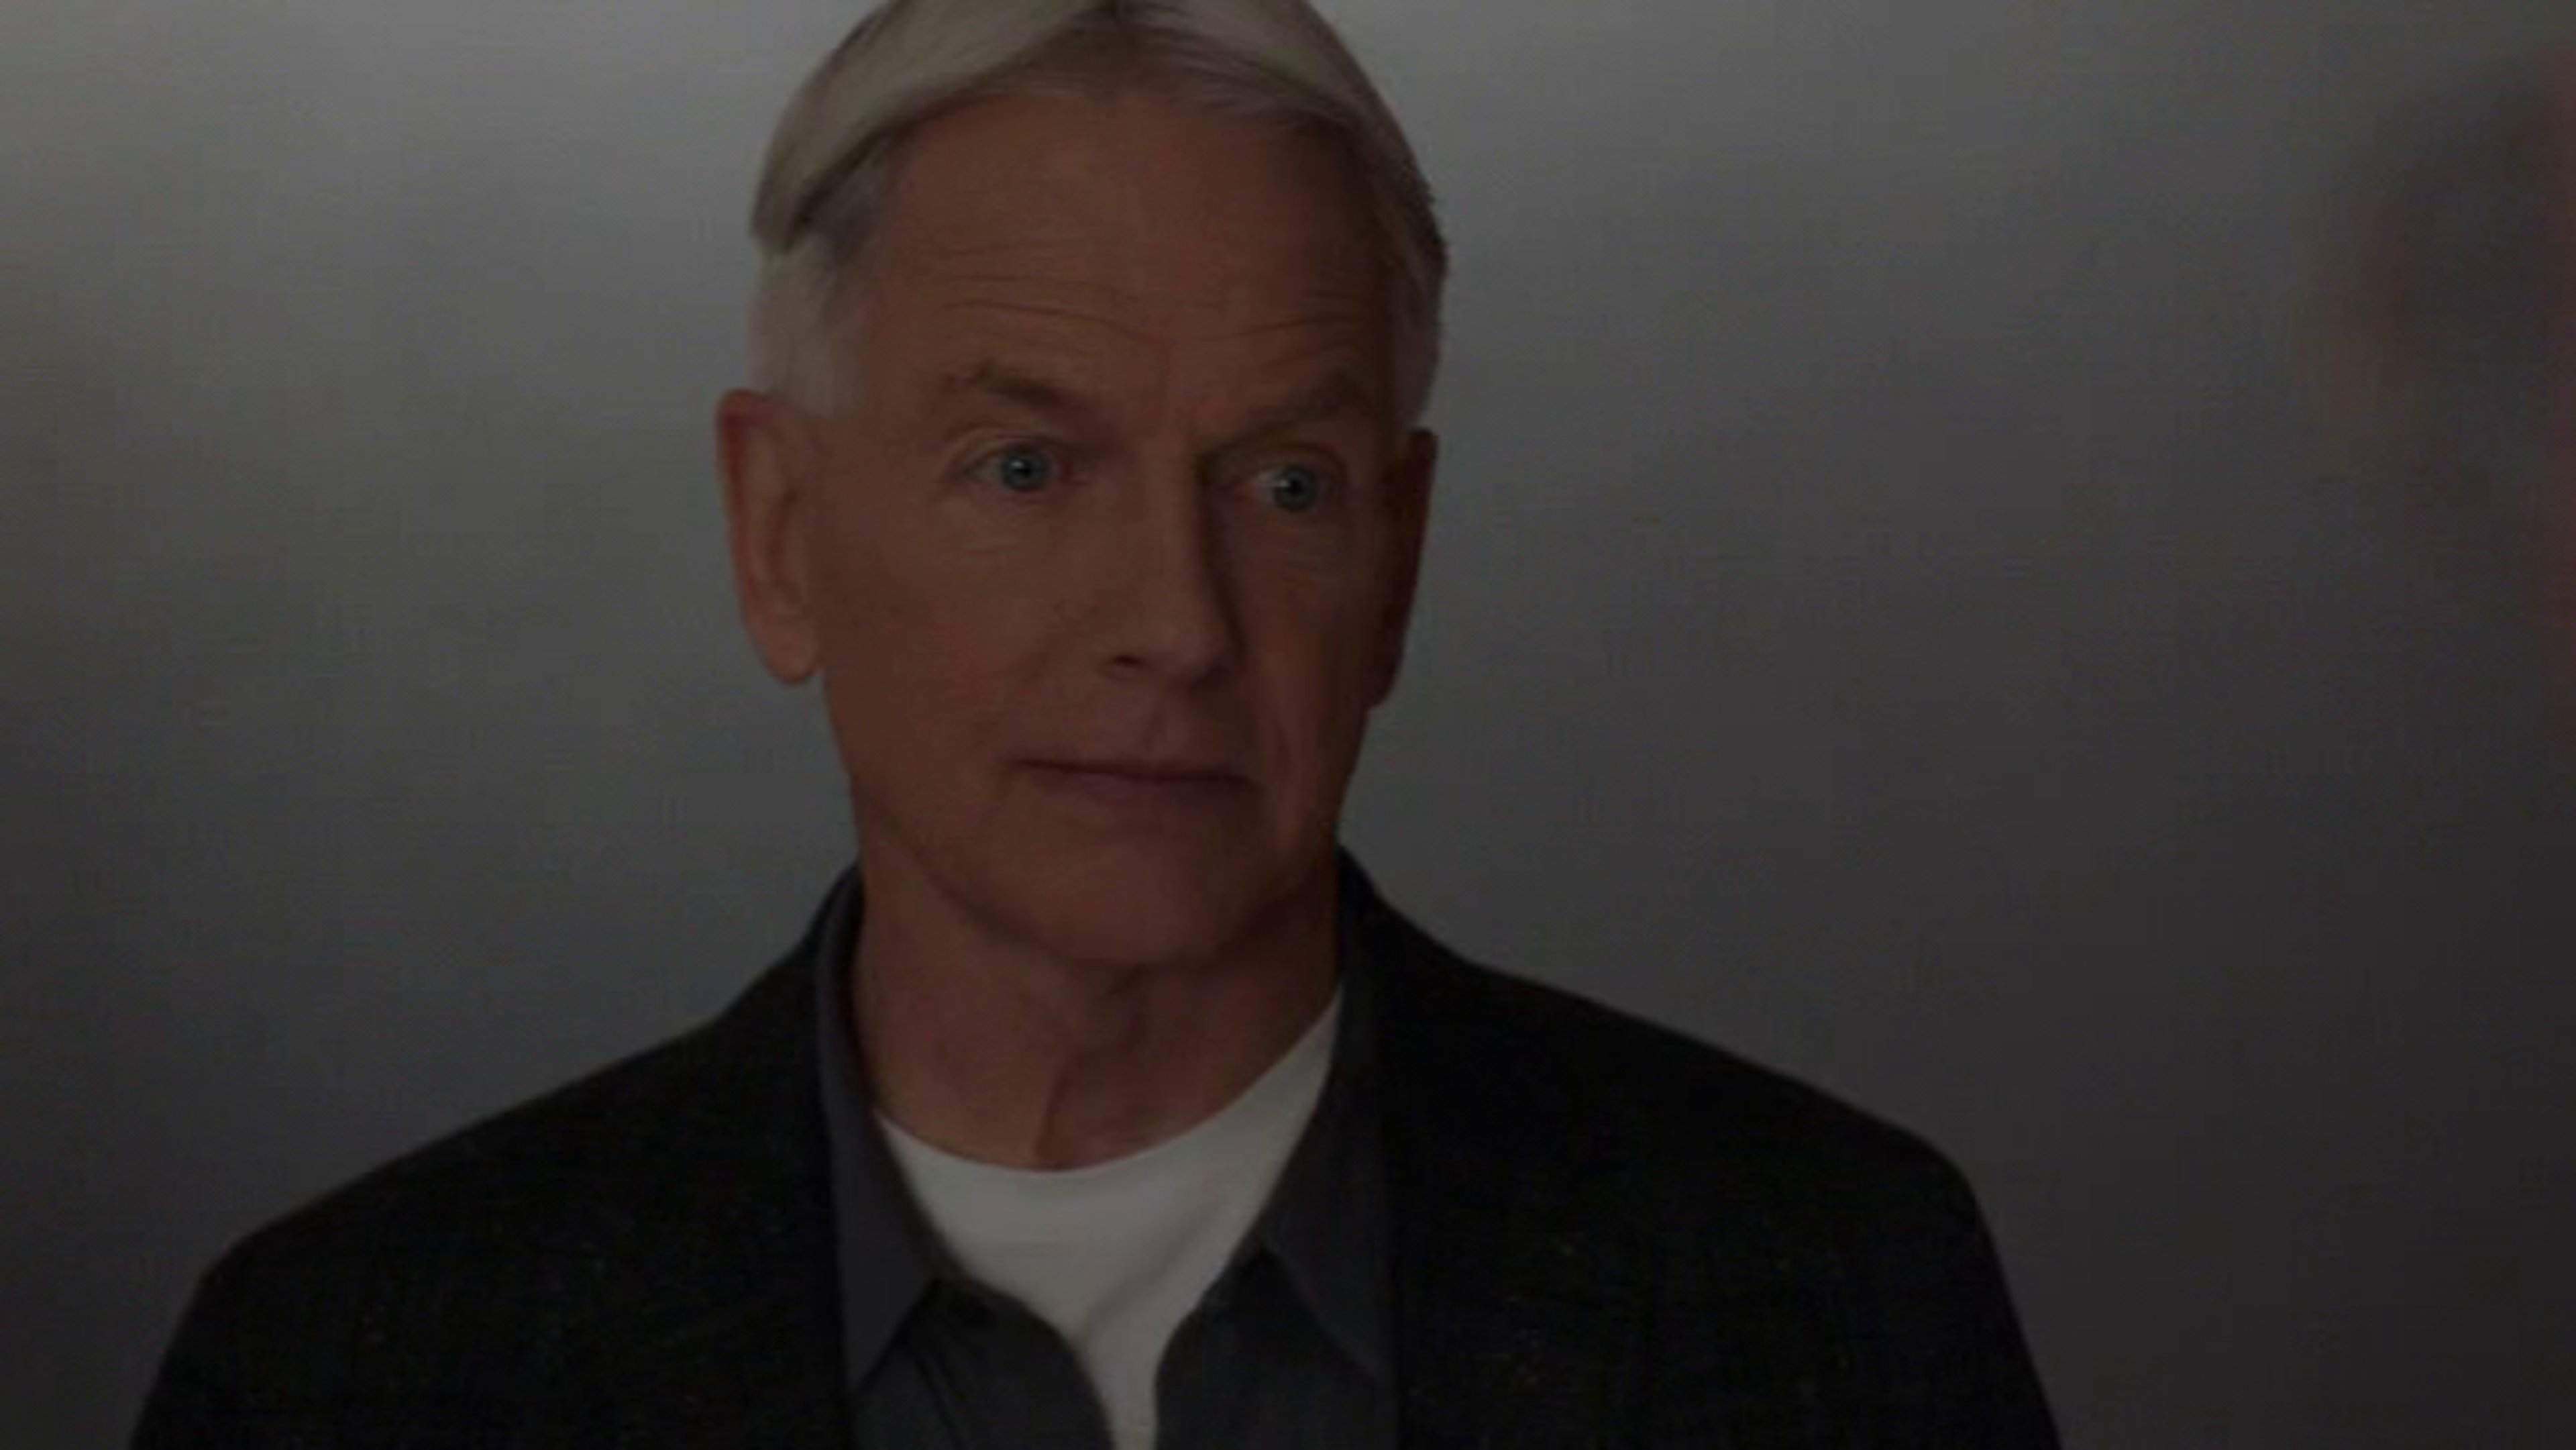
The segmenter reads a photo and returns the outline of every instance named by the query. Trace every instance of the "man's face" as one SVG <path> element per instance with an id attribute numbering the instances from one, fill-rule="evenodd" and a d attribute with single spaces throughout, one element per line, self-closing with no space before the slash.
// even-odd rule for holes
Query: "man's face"
<path id="1" fill-rule="evenodd" d="M 799 595 L 793 610 L 746 609 L 771 667 L 792 676 L 819 666 L 873 889 L 922 891 L 981 931 L 1073 959 L 1141 964 L 1201 959 L 1247 942 L 1329 881 L 1333 829 L 1369 712 L 1393 684 L 1418 556 L 1433 448 L 1394 423 L 1385 294 L 1357 189 L 1336 151 L 1282 128 L 1124 92 L 1095 99 L 1014 97 L 977 102 L 931 121 L 914 138 L 858 277 L 854 398 L 833 418 L 794 422 L 782 568 Z"/>

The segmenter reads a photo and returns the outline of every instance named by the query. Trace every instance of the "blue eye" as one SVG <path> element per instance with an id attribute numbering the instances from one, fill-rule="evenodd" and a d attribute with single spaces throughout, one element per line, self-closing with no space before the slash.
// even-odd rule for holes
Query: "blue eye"
<path id="1" fill-rule="evenodd" d="M 1261 486 L 1267 501 L 1284 512 L 1305 513 L 1317 508 L 1329 493 L 1329 481 L 1317 470 L 1303 465 L 1289 464 L 1272 469 L 1262 477 Z"/>
<path id="2" fill-rule="evenodd" d="M 981 460 L 973 471 L 975 476 L 1013 493 L 1028 494 L 1042 491 L 1056 481 L 1057 467 L 1054 459 L 1045 450 L 1032 446 L 1016 445 L 998 450 Z"/>

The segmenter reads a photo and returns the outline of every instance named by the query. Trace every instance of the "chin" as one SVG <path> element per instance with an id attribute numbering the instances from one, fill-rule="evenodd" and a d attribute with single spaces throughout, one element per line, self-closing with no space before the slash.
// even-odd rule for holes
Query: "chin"
<path id="1" fill-rule="evenodd" d="M 1110 848 L 1082 853 L 1073 859 L 1024 867 L 1015 899 L 1016 933 L 1046 951 L 1067 959 L 1134 967 L 1182 966 L 1216 959 L 1284 923 L 1300 874 L 1206 856 Z"/>

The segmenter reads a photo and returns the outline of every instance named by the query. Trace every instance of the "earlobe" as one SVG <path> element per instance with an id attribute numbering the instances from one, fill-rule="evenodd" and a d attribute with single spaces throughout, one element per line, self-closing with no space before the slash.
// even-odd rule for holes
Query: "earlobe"
<path id="1" fill-rule="evenodd" d="M 813 449 L 790 405 L 763 394 L 740 389 L 728 392 L 719 403 L 716 421 L 732 570 L 739 611 L 755 649 L 770 672 L 784 683 L 799 683 L 813 675 L 819 664 L 819 638 L 813 619 L 807 566 L 805 489 Z"/>
<path id="2" fill-rule="evenodd" d="M 1393 527 L 1391 585 L 1380 630 L 1380 654 L 1371 701 L 1373 706 L 1390 697 L 1400 672 L 1416 591 L 1439 449 L 1438 436 L 1429 430 L 1417 429 L 1408 435 L 1387 475 L 1388 500 Z"/>

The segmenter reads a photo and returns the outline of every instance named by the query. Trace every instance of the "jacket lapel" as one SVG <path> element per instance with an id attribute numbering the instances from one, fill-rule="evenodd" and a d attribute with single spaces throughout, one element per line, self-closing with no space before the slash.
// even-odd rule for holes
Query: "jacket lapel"
<path id="1" fill-rule="evenodd" d="M 1381 981 L 1382 1042 L 1395 1266 L 1397 1369 L 1407 1450 L 1502 1450 L 1513 1445 L 1563 1450 L 1633 1442 L 1641 1376 L 1648 1362 L 1641 1263 L 1580 1200 L 1599 1168 L 1586 1156 L 1583 1132 L 1520 1066 L 1514 1043 L 1493 1031 L 1503 1020 L 1475 1010 L 1489 990 L 1471 969 L 1376 899 L 1363 885 L 1359 921 L 1370 967 Z"/>
<path id="2" fill-rule="evenodd" d="M 1849 1347 L 1871 1333 L 1846 1321 L 1872 1302 L 1866 1276 L 1801 1189 L 1819 1180 L 1764 1165 L 1766 1122 L 1776 1129 L 1779 1101 L 1752 1091 L 1738 1116 L 1721 1105 L 1568 1100 L 1566 1084 L 1605 1080 L 1629 1066 L 1615 1059 L 1565 1060 L 1568 1050 L 1599 1051 L 1554 1029 L 1569 1008 L 1554 993 L 1466 964 L 1369 895 L 1362 904 L 1371 967 L 1379 973 L 1391 1209 L 1395 1219 L 1398 1370 L 1407 1450 L 1556 1450 L 1600 1446 L 1818 1446 L 1849 1441 L 1832 1408 L 1862 1398 Z M 1622 1121 L 1618 1115 L 1680 1107 L 1745 1129 L 1740 1148 L 1700 1144 L 1702 1161 L 1684 1173 L 1651 1149 L 1673 1127 Z"/>
<path id="3" fill-rule="evenodd" d="M 846 1450 L 849 1441 L 813 1013 L 816 938 L 808 940 L 709 1026 L 666 1049 L 676 1055 L 656 1100 L 627 1104 L 637 1131 L 633 1232 L 613 1271 L 627 1277 L 610 1302 L 621 1305 L 629 1322 L 589 1338 L 603 1347 L 576 1392 L 584 1443 L 626 1447 L 756 1445 L 784 1450 Z"/>

